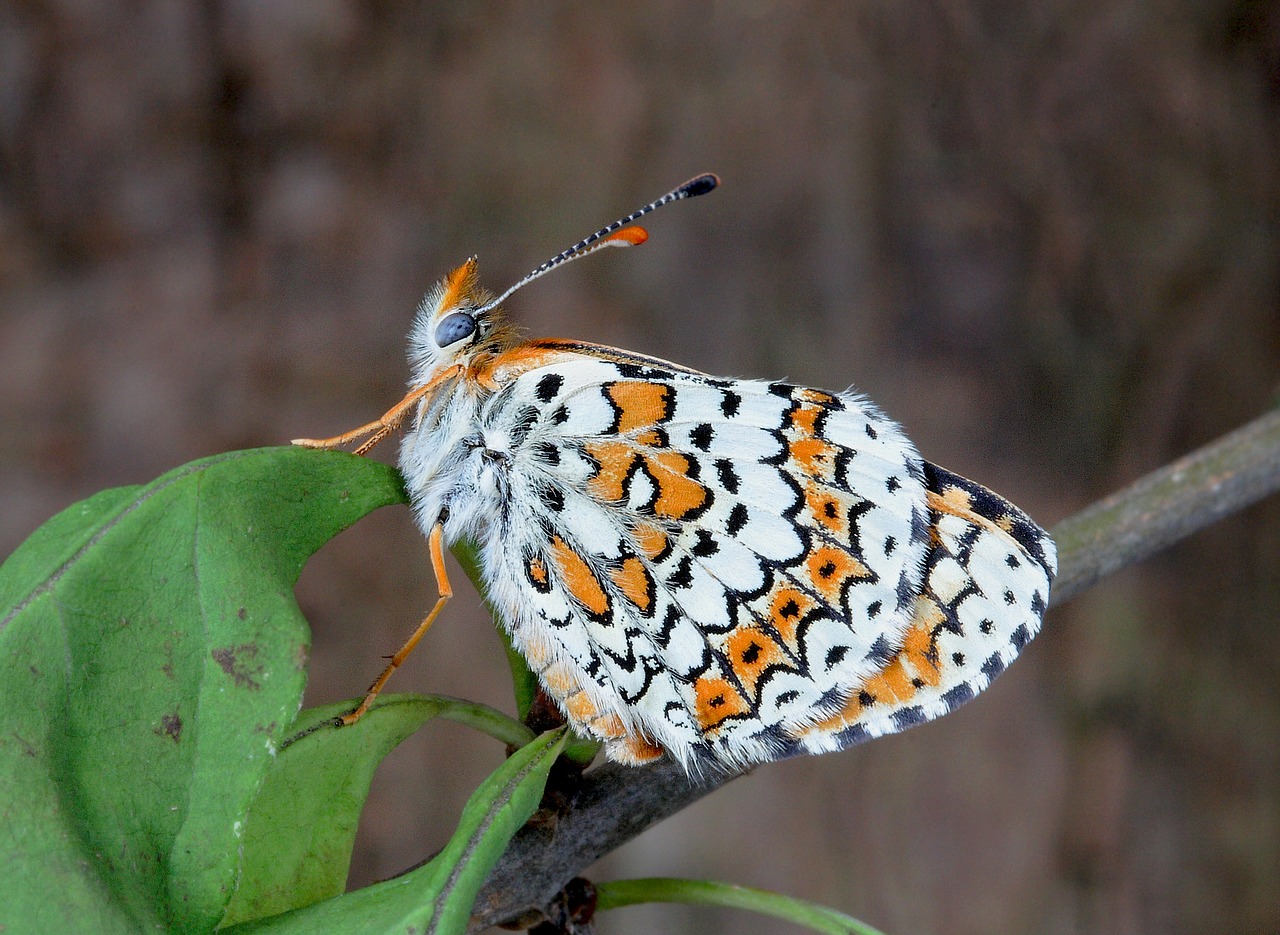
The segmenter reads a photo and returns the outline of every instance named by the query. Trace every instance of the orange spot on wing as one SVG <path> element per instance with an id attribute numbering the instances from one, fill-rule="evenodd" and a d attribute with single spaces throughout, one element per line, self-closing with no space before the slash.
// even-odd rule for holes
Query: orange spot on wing
<path id="1" fill-rule="evenodd" d="M 626 736 L 626 729 L 620 717 L 615 714 L 597 716 L 589 726 L 590 733 L 603 739 L 616 739 Z"/>
<path id="2" fill-rule="evenodd" d="M 589 612 L 599 615 L 607 613 L 609 609 L 609 600 L 601 584 L 585 560 L 566 544 L 563 540 L 557 536 L 552 538 L 551 544 L 552 558 L 560 574 L 561 580 L 570 592 Z"/>
<path id="3" fill-rule="evenodd" d="M 931 490 L 926 492 L 926 501 L 929 508 L 940 513 L 956 516 L 981 528 L 1007 536 L 1012 528 L 1012 518 L 1007 515 L 995 521 L 974 511 L 971 494 L 961 488 L 954 486 L 947 486 L 941 494 Z M 936 529 L 934 535 L 936 540 Z"/>
<path id="4" fill-rule="evenodd" d="M 674 451 L 664 451 L 645 458 L 646 462 L 660 493 L 653 508 L 658 515 L 674 519 L 681 519 L 705 504 L 708 496 L 707 491 L 699 483 L 688 476 L 692 463 L 688 456 Z"/>
<path id="5" fill-rule="evenodd" d="M 791 440 L 788 444 L 789 457 L 801 467 L 804 472 L 815 478 L 832 479 L 834 472 L 837 449 L 829 443 L 811 435 L 805 435 Z"/>
<path id="6" fill-rule="evenodd" d="M 941 512 L 969 519 L 975 515 L 972 508 L 972 498 L 968 492 L 957 486 L 946 486 L 940 494 L 931 490 L 927 492 L 927 499 L 930 507 Z"/>
<path id="7" fill-rule="evenodd" d="M 651 560 L 655 559 L 669 548 L 669 540 L 666 534 L 656 526 L 649 524 L 639 524 L 633 530 L 633 539 L 638 550 L 647 558 Z"/>
<path id="8" fill-rule="evenodd" d="M 832 545 L 823 545 L 811 550 L 805 560 L 807 573 L 814 587 L 829 603 L 834 604 L 840 600 L 846 582 L 852 578 L 865 579 L 871 575 L 868 569 L 847 552 Z"/>
<path id="9" fill-rule="evenodd" d="M 905 703 L 915 695 L 916 689 L 903 664 L 901 656 L 895 656 L 878 675 L 870 677 L 863 685 L 863 690 L 881 702 L 900 704 Z"/>
<path id="10" fill-rule="evenodd" d="M 733 685 L 723 678 L 711 676 L 704 676 L 695 681 L 696 717 L 701 727 L 706 730 L 716 727 L 728 717 L 750 713 L 750 704 Z"/>
<path id="11" fill-rule="evenodd" d="M 848 516 L 851 505 L 846 499 L 833 490 L 815 483 L 808 483 L 805 488 L 806 507 L 810 518 L 819 526 L 825 529 L 842 542 L 848 542 L 850 538 L 850 530 L 848 522 Z"/>
<path id="12" fill-rule="evenodd" d="M 540 558 L 535 557 L 529 561 L 528 569 L 531 579 L 536 583 L 540 585 L 546 585 L 548 580 L 546 568 L 544 564 Z"/>
<path id="13" fill-rule="evenodd" d="M 799 623 L 819 605 L 812 598 L 796 588 L 786 584 L 781 584 L 774 587 L 769 598 L 768 620 L 792 650 L 797 649 L 796 634 Z"/>
<path id="14" fill-rule="evenodd" d="M 599 710 L 593 701 L 582 691 L 578 691 L 566 700 L 564 707 L 568 718 L 576 725 L 585 725 L 599 715 Z"/>
<path id="15" fill-rule="evenodd" d="M 922 686 L 938 686 L 943 675 L 933 640 L 934 631 L 943 618 L 940 608 L 928 598 L 919 598 L 916 604 L 912 625 L 905 634 L 901 648 L 878 673 L 866 679 L 837 712 L 813 725 L 810 729 L 819 732 L 836 731 L 858 720 L 865 709 L 876 705 L 891 709 L 910 702 Z"/>
<path id="16" fill-rule="evenodd" d="M 610 570 L 610 578 L 628 600 L 643 613 L 650 613 L 654 599 L 654 583 L 642 560 L 633 556 L 624 560 L 620 566 Z"/>
<path id="17" fill-rule="evenodd" d="M 832 394 L 825 391 L 808 388 L 802 388 L 796 391 L 796 398 L 800 399 L 826 407 L 835 406 L 838 402 L 837 398 Z"/>
<path id="18" fill-rule="evenodd" d="M 760 628 L 748 626 L 740 626 L 730 633 L 725 641 L 724 649 L 734 673 L 739 682 L 754 696 L 757 691 L 756 686 L 760 677 L 768 667 L 788 663 L 788 658 L 781 647 Z"/>
<path id="19" fill-rule="evenodd" d="M 536 672 L 543 670 L 551 662 L 551 652 L 549 644 L 543 640 L 535 638 L 531 639 L 525 639 L 522 645 L 521 652 L 529 664 L 530 668 Z"/>
<path id="20" fill-rule="evenodd" d="M 608 752 L 609 758 L 617 762 L 629 765 L 642 765 L 656 760 L 662 757 L 665 752 L 664 748 L 640 736 L 632 734 L 626 736 L 620 740 L 611 742 L 608 746 Z"/>
<path id="21" fill-rule="evenodd" d="M 915 605 L 912 625 L 905 635 L 900 653 L 916 677 L 928 685 L 935 686 L 940 683 L 942 675 L 939 656 L 934 639 L 935 630 L 944 619 L 941 609 L 929 598 L 918 598 Z"/>
<path id="22" fill-rule="evenodd" d="M 562 701 L 569 695 L 578 689 L 578 682 L 567 665 L 560 663 L 547 668 L 539 677 L 542 684 L 549 694 L 555 698 Z"/>
<path id="23" fill-rule="evenodd" d="M 818 421 L 824 410 L 814 403 L 798 407 L 790 416 L 791 426 L 787 433 L 789 454 L 792 460 L 812 477 L 830 480 L 834 475 L 835 462 L 838 451 L 836 447 L 820 437 Z"/>
<path id="24" fill-rule="evenodd" d="M 631 445 L 625 442 L 617 441 L 587 443 L 584 447 L 589 456 L 599 464 L 599 471 L 588 481 L 588 487 L 594 496 L 606 502 L 614 502 L 623 500 L 625 496 L 624 483 L 639 456 Z"/>
<path id="25" fill-rule="evenodd" d="M 555 348 L 540 347 L 535 341 L 515 346 L 495 356 L 484 356 L 476 361 L 468 372 L 468 376 L 491 388 L 499 387 L 526 372 L 542 367 L 573 360 L 577 355 Z"/>
<path id="26" fill-rule="evenodd" d="M 618 425 L 617 432 L 621 434 L 649 427 L 668 418 L 671 413 L 671 387 L 664 384 L 642 381 L 629 381 L 609 384 L 605 387 L 606 394 L 617 408 Z"/>
<path id="27" fill-rule="evenodd" d="M 864 684 L 859 690 L 854 692 L 846 701 L 841 709 L 821 720 L 816 722 L 805 730 L 821 733 L 839 730 L 856 721 L 862 713 L 865 708 L 873 706 L 878 700 Z M 866 704 L 862 703 L 865 698 Z"/>
<path id="28" fill-rule="evenodd" d="M 823 411 L 819 406 L 813 405 L 799 406 L 791 415 L 791 424 L 805 434 L 813 436 L 818 434 L 817 421 Z"/>

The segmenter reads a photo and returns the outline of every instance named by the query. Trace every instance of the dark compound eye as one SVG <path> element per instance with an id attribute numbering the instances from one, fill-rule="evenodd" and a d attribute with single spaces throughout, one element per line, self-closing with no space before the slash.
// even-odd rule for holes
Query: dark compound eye
<path id="1" fill-rule="evenodd" d="M 443 348 L 458 342 L 473 335 L 477 329 L 477 321 L 471 314 L 464 312 L 455 312 L 445 317 L 437 327 L 435 338 L 437 346 Z"/>

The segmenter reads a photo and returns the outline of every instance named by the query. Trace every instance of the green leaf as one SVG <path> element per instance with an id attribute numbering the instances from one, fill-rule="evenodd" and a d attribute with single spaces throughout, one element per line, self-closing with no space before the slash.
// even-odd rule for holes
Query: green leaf
<path id="1" fill-rule="evenodd" d="M 305 710 L 299 716 L 265 780 L 246 823 L 243 839 L 244 862 L 239 885 L 221 925 L 225 926 L 274 915 L 341 894 L 345 887 L 357 826 L 376 767 L 391 750 L 430 719 L 438 716 L 465 723 L 519 747 L 535 736 L 521 724 L 484 705 L 440 696 L 382 695 L 358 723 L 339 729 L 333 720 L 355 708 L 356 700 Z"/>
<path id="2" fill-rule="evenodd" d="M 347 702 L 302 711 L 292 729 L 297 739 L 286 740 L 266 777 L 249 813 L 242 839 L 243 860 L 239 885 L 222 920 L 222 926 L 277 914 L 343 893 L 359 817 L 367 797 L 375 769 L 392 749 L 440 711 L 435 699 L 390 696 L 379 699 L 360 721 L 348 727 L 333 727 L 334 719 L 350 711 L 355 704 Z"/>
<path id="3" fill-rule="evenodd" d="M 549 771 L 564 744 L 563 728 L 541 736 L 511 756 L 473 793 L 463 811 L 457 829 L 446 847 L 429 863 L 405 875 L 281 915 L 222 930 L 227 935 L 258 933 L 273 935 L 343 935 L 354 932 L 370 935 L 411 931 L 448 935 L 465 932 L 477 891 L 515 833 L 538 807 Z"/>
<path id="4" fill-rule="evenodd" d="M 9 931 L 209 931 L 216 925 L 235 886 L 243 822 L 278 746 L 298 710 L 305 677 L 308 631 L 291 591 L 304 562 L 325 541 L 376 507 L 406 500 L 397 473 L 383 465 L 344 454 L 280 448 L 224 454 L 186 465 L 145 486 L 110 490 L 69 508 L 41 527 L 0 568 L 0 755 L 0 926 Z"/>
<path id="5" fill-rule="evenodd" d="M 719 882 L 670 878 L 647 878 L 597 883 L 597 911 L 650 902 L 668 902 L 744 909 L 784 920 L 829 935 L 883 935 L 878 930 L 838 911 L 810 902 L 767 891 Z"/>

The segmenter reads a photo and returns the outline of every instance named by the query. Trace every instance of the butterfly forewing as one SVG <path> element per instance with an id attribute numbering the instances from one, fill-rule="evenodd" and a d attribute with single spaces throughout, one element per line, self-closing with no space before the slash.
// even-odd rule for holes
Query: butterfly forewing
<path id="1" fill-rule="evenodd" d="M 480 415 L 487 435 L 511 443 L 508 493 L 486 553 L 493 593 L 501 596 L 514 636 L 574 720 L 573 697 L 587 717 L 577 726 L 607 737 L 620 724 L 686 760 L 703 752 L 722 760 L 759 760 L 778 755 L 796 730 L 839 709 L 855 686 L 877 672 L 885 655 L 898 649 L 914 610 L 929 542 L 923 463 L 897 427 L 860 399 L 776 383 L 722 380 L 613 357 L 602 348 L 598 357 L 577 353 L 522 372 L 490 399 Z M 877 490 L 865 496 L 866 477 L 878 478 Z"/>

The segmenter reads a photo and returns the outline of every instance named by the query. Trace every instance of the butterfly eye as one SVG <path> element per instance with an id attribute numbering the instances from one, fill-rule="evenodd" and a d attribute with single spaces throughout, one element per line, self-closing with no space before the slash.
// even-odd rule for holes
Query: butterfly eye
<path id="1" fill-rule="evenodd" d="M 455 312 L 445 317 L 436 328 L 435 339 L 437 346 L 443 348 L 449 346 L 473 335 L 477 329 L 477 321 L 471 314 L 464 312 Z"/>

